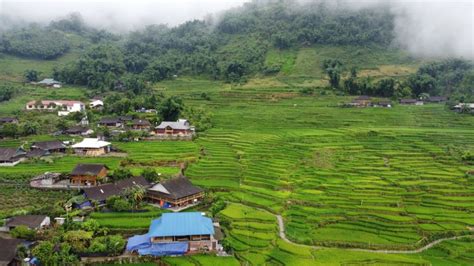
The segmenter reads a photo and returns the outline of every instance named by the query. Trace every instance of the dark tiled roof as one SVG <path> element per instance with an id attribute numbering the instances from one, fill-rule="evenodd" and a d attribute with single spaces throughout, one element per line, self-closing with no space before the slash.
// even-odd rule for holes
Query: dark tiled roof
<path id="1" fill-rule="evenodd" d="M 447 99 L 447 97 L 443 96 L 432 96 L 428 98 L 428 101 L 431 102 L 437 102 L 446 101 Z"/>
<path id="2" fill-rule="evenodd" d="M 415 103 L 418 101 L 415 99 L 400 99 L 400 103 L 404 104 L 403 103 L 407 104 L 411 103 Z"/>
<path id="3" fill-rule="evenodd" d="M 121 119 L 117 117 L 106 117 L 104 118 L 100 118 L 102 119 L 98 122 L 101 124 L 112 124 L 121 123 Z"/>
<path id="4" fill-rule="evenodd" d="M 127 179 L 121 180 L 113 184 L 107 184 L 95 187 L 84 188 L 83 191 L 87 198 L 93 200 L 101 201 L 105 200 L 111 196 L 120 195 L 127 189 L 136 185 L 142 186 L 146 188 L 151 184 L 143 177 L 133 177 Z"/>
<path id="5" fill-rule="evenodd" d="M 22 225 L 26 226 L 30 228 L 38 228 L 47 216 L 43 215 L 22 215 L 20 216 L 16 216 L 11 218 L 6 222 L 6 226 L 10 227 L 14 227 Z"/>
<path id="6" fill-rule="evenodd" d="M 132 125 L 145 126 L 150 126 L 151 124 L 148 120 L 142 119 L 135 119 L 131 121 Z"/>
<path id="7" fill-rule="evenodd" d="M 80 126 L 76 126 L 72 127 L 66 130 L 66 133 L 69 134 L 81 134 L 86 132 L 90 129 L 89 128 Z"/>
<path id="8" fill-rule="evenodd" d="M 61 141 L 57 140 L 55 140 L 51 141 L 35 142 L 32 144 L 32 148 L 35 148 L 45 150 L 52 150 L 61 149 L 65 149 L 66 147 Z"/>
<path id="9" fill-rule="evenodd" d="M 16 256 L 17 252 L 17 248 L 23 241 L 19 239 L 10 239 L 0 238 L 0 265 L 6 265 L 12 261 Z"/>
<path id="10" fill-rule="evenodd" d="M 121 116 L 118 118 L 122 121 L 129 121 L 133 120 L 133 117 L 131 116 Z"/>
<path id="11" fill-rule="evenodd" d="M 15 159 L 15 157 L 20 156 L 25 154 L 26 153 L 18 150 L 20 149 L 14 148 L 0 148 L 0 161 L 7 161 Z"/>
<path id="12" fill-rule="evenodd" d="M 159 191 L 149 190 L 150 194 L 156 193 L 161 194 L 173 199 L 177 199 L 185 197 L 199 193 L 203 191 L 201 188 L 195 186 L 185 177 L 179 177 L 160 182 L 160 183 L 169 193 L 169 194 L 158 192 Z"/>
<path id="13" fill-rule="evenodd" d="M 360 95 L 362 96 L 358 96 L 358 97 L 354 99 L 357 100 L 369 100 L 372 98 L 370 96 L 364 95 Z"/>
<path id="14" fill-rule="evenodd" d="M 11 117 L 4 117 L 0 118 L 0 123 L 9 123 L 13 122 L 18 121 L 17 118 Z"/>
<path id="15" fill-rule="evenodd" d="M 45 156 L 50 154 L 47 150 L 39 149 L 33 149 L 29 151 L 28 151 L 26 155 L 27 159 L 28 158 L 40 157 Z"/>
<path id="16" fill-rule="evenodd" d="M 71 175 L 98 175 L 100 172 L 104 167 L 107 168 L 104 164 L 79 164 L 78 163 L 71 173 Z"/>

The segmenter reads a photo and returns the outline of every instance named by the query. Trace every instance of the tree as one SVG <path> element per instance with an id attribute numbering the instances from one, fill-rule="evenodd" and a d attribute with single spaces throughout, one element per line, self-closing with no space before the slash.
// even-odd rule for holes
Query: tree
<path id="1" fill-rule="evenodd" d="M 127 189 L 128 190 L 124 193 L 129 196 L 128 197 L 135 209 L 138 209 L 146 193 L 146 191 L 144 187 L 139 185 L 135 185 Z"/>
<path id="2" fill-rule="evenodd" d="M 19 136 L 20 134 L 17 124 L 11 123 L 10 123 L 3 125 L 0 129 L 0 135 L 4 137 L 8 137 L 15 138 Z"/>
<path id="3" fill-rule="evenodd" d="M 6 85 L 1 85 L 0 88 L 0 102 L 7 101 L 11 99 L 14 95 L 16 90 L 15 91 L 14 87 Z"/>
<path id="4" fill-rule="evenodd" d="M 77 253 L 81 253 L 86 251 L 90 241 L 92 240 L 93 232 L 89 232 L 82 230 L 75 230 L 71 231 L 67 231 L 64 235 L 63 237 L 65 242 L 67 242 L 71 247 L 73 251 Z"/>
<path id="5" fill-rule="evenodd" d="M 132 177 L 134 177 L 133 176 L 130 170 L 126 168 L 120 168 L 116 170 L 115 170 L 111 176 L 111 178 L 114 182 L 125 179 Z"/>
<path id="6" fill-rule="evenodd" d="M 39 124 L 36 122 L 29 121 L 25 121 L 21 126 L 21 131 L 22 135 L 26 136 L 30 135 L 34 135 L 38 133 L 39 128 Z"/>
<path id="7" fill-rule="evenodd" d="M 146 179 L 148 181 L 152 183 L 157 181 L 159 180 L 159 176 L 155 169 L 150 167 L 143 169 L 142 174 L 141 172 L 142 177 Z"/>
<path id="8" fill-rule="evenodd" d="M 74 265 L 78 261 L 77 257 L 73 255 L 70 245 L 64 243 L 62 244 L 56 244 L 50 241 L 41 241 L 38 245 L 33 248 L 31 252 L 33 256 L 37 257 L 40 261 L 42 265 Z"/>
<path id="9" fill-rule="evenodd" d="M 25 71 L 24 76 L 26 81 L 29 82 L 34 82 L 38 81 L 38 77 L 40 73 L 38 71 L 31 69 L 29 69 Z"/>
<path id="10" fill-rule="evenodd" d="M 93 239 L 89 248 L 89 252 L 92 253 L 107 253 L 112 256 L 119 255 L 121 254 L 124 248 L 126 242 L 121 235 L 108 235 L 106 236 L 98 237 Z"/>
<path id="11" fill-rule="evenodd" d="M 341 72 L 340 68 L 342 67 L 342 63 L 337 59 L 326 59 L 328 60 L 324 60 L 322 66 L 326 74 L 328 75 L 330 86 L 336 89 L 340 88 L 339 87 Z"/>
<path id="12" fill-rule="evenodd" d="M 162 120 L 167 121 L 176 121 L 179 117 L 184 108 L 184 106 L 183 102 L 181 98 L 177 96 L 171 96 L 162 102 L 159 107 L 159 114 Z"/>

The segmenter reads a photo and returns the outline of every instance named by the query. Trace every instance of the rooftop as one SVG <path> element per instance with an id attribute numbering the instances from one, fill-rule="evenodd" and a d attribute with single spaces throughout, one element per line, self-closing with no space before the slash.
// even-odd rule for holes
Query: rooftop
<path id="1" fill-rule="evenodd" d="M 184 119 L 180 119 L 177 121 L 164 121 L 160 123 L 161 124 L 157 126 L 156 129 L 164 129 L 168 127 L 172 128 L 173 129 L 179 129 L 186 130 L 190 129 L 190 126 L 188 121 Z"/>
<path id="2" fill-rule="evenodd" d="M 45 150 L 63 149 L 66 148 L 62 141 L 57 140 L 54 140 L 50 141 L 35 142 L 32 144 L 32 148 L 40 149 Z"/>
<path id="3" fill-rule="evenodd" d="M 71 174 L 74 175 L 95 175 L 99 174 L 102 170 L 103 168 L 107 168 L 106 165 L 102 164 L 79 164 L 72 170 Z"/>
<path id="4" fill-rule="evenodd" d="M 152 221 L 147 235 L 150 237 L 181 236 L 196 235 L 214 235 L 214 229 L 213 224 L 211 219 L 202 215 L 201 213 L 197 212 L 184 212 L 182 213 L 163 213 L 161 217 Z"/>
<path id="5" fill-rule="evenodd" d="M 144 178 L 140 176 L 141 177 L 134 177 L 122 180 L 119 181 L 113 184 L 107 184 L 94 187 L 83 188 L 84 193 L 88 199 L 96 200 L 99 201 L 106 200 L 109 196 L 119 195 L 126 189 L 138 185 L 145 187 L 147 187 L 151 184 Z"/>
<path id="6" fill-rule="evenodd" d="M 79 104 L 83 105 L 85 104 L 80 101 L 68 100 L 32 100 L 27 103 L 27 105 L 37 105 L 35 104 L 39 102 L 42 104 L 40 105 L 48 106 L 51 104 L 53 104 L 57 106 L 72 106 L 75 104 Z"/>
<path id="7" fill-rule="evenodd" d="M 0 148 L 0 161 L 7 161 L 15 157 L 16 156 L 23 155 L 26 153 L 16 148 Z"/>
<path id="8" fill-rule="evenodd" d="M 72 144 L 72 148 L 102 148 L 111 145 L 111 143 L 109 142 L 103 141 L 96 138 L 84 138 L 82 141 L 73 145 Z"/>
<path id="9" fill-rule="evenodd" d="M 0 265 L 8 265 L 16 256 L 17 252 L 17 248 L 22 242 L 22 240 L 18 239 L 10 239 L 0 238 Z"/>
<path id="10" fill-rule="evenodd" d="M 22 225 L 26 226 L 30 228 L 38 228 L 47 216 L 43 215 L 19 215 L 21 216 L 16 216 L 9 219 L 8 220 L 5 225 L 9 227 L 14 227 Z"/>
<path id="11" fill-rule="evenodd" d="M 60 84 L 62 83 L 51 78 L 45 78 L 47 79 L 43 79 L 43 80 L 38 82 L 38 84 L 42 84 L 51 85 L 56 84 Z"/>
<path id="12" fill-rule="evenodd" d="M 149 189 L 149 192 L 154 193 L 159 193 L 164 194 L 168 197 L 173 199 L 177 199 L 185 197 L 199 193 L 203 191 L 201 188 L 195 186 L 185 177 L 179 177 L 163 181 Z"/>

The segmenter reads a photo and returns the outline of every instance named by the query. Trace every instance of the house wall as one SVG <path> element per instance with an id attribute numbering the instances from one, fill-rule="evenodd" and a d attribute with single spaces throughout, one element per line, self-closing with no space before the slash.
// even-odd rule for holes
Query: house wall
<path id="1" fill-rule="evenodd" d="M 177 129 L 168 130 L 164 129 L 155 129 L 155 133 L 158 134 L 169 134 L 171 135 L 180 134 L 184 135 L 191 134 L 191 130 Z"/>
<path id="2" fill-rule="evenodd" d="M 103 155 L 107 153 L 108 149 L 107 147 L 103 147 L 103 148 L 94 149 L 90 148 L 78 148 L 74 149 L 74 152 L 79 155 L 88 156 L 98 156 Z"/>
<path id="3" fill-rule="evenodd" d="M 172 207 L 179 207 L 188 205 L 193 204 L 195 199 L 199 201 L 203 199 L 204 195 L 204 192 L 201 192 L 184 198 L 176 199 L 176 200 L 162 196 L 149 193 L 148 192 L 146 197 L 152 202 L 155 203 L 160 204 L 160 206 L 165 203 L 168 203 L 172 205 Z"/>

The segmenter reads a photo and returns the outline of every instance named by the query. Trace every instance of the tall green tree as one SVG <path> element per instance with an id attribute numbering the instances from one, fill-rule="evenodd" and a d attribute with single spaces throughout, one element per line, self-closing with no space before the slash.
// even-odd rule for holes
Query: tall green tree
<path id="1" fill-rule="evenodd" d="M 163 101 L 160 105 L 158 110 L 159 112 L 160 118 L 165 121 L 176 121 L 179 117 L 181 113 L 184 109 L 184 105 L 182 100 L 180 97 L 176 96 L 171 96 Z"/>

